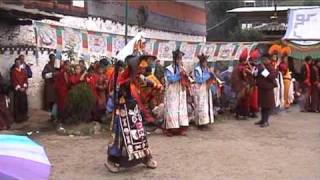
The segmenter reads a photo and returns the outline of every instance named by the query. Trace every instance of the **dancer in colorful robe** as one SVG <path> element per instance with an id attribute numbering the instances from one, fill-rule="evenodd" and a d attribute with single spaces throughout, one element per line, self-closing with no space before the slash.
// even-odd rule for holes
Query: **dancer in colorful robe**
<path id="1" fill-rule="evenodd" d="M 182 58 L 184 53 L 179 50 L 173 51 L 173 63 L 165 68 L 165 79 L 166 85 L 164 101 L 165 109 L 165 124 L 166 132 L 167 136 L 178 135 L 185 135 L 186 130 L 189 125 L 187 106 L 187 88 L 183 86 L 182 81 L 182 73 L 185 73 L 182 63 Z"/>
<path id="2" fill-rule="evenodd" d="M 259 111 L 258 98 L 258 88 L 256 84 L 256 79 L 254 76 L 258 69 L 256 60 L 260 57 L 260 53 L 259 49 L 254 49 L 250 54 L 249 62 L 252 70 L 252 74 L 250 77 L 249 75 L 250 93 L 250 100 L 249 113 L 249 117 L 254 118 L 256 118 Z"/>
<path id="3" fill-rule="evenodd" d="M 279 70 L 281 73 L 283 77 L 284 93 L 284 106 L 287 110 L 289 108 L 291 103 L 292 103 L 294 98 L 293 85 L 291 74 L 288 67 L 288 56 L 289 56 L 291 51 L 289 47 L 284 47 L 283 49 L 282 47 L 281 53 L 282 59 L 280 64 L 279 65 Z"/>
<path id="4" fill-rule="evenodd" d="M 280 57 L 279 56 L 281 52 L 281 46 L 279 45 L 272 45 L 269 49 L 269 55 L 271 55 L 271 62 L 273 66 L 276 71 L 277 76 L 276 77 L 277 86 L 274 88 L 275 104 L 276 110 L 275 112 L 279 111 L 283 106 L 284 108 L 284 87 L 283 76 L 281 72 L 279 70 L 279 65 L 281 61 Z"/>
<path id="5" fill-rule="evenodd" d="M 194 71 L 195 81 L 196 81 L 195 94 L 194 98 L 195 100 L 195 113 L 196 117 L 195 119 L 196 125 L 198 125 L 200 129 L 207 128 L 208 128 L 207 124 L 210 124 L 214 122 L 214 112 L 212 96 L 210 88 L 210 79 L 214 77 L 213 76 L 209 71 L 207 61 L 208 56 L 203 55 L 198 56 L 199 60 L 199 65 L 195 67 Z"/>
<path id="6" fill-rule="evenodd" d="M 108 148 L 108 160 L 105 164 L 109 171 L 114 172 L 119 172 L 123 168 L 127 168 L 138 164 L 143 163 L 149 168 L 157 168 L 157 162 L 152 159 L 143 123 L 143 120 L 148 114 L 140 98 L 139 91 L 139 77 L 148 65 L 149 58 L 154 59 L 154 57 L 148 56 L 129 56 L 125 59 L 129 66 L 117 77 L 118 67 L 120 65 L 116 65 L 115 70 L 115 79 L 117 79 L 117 85 L 120 89 L 116 91 L 115 95 L 116 99 L 113 111 L 113 121 L 112 130 L 114 138 Z"/>

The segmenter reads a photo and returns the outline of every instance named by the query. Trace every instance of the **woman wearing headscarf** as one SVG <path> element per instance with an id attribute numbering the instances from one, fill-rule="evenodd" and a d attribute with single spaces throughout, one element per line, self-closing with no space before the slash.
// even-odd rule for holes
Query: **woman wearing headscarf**
<path id="1" fill-rule="evenodd" d="M 212 75 L 209 70 L 208 66 L 207 61 L 208 56 L 206 56 L 203 54 L 198 56 L 199 61 L 199 65 L 194 68 L 194 75 L 196 84 L 195 91 L 195 115 L 196 125 L 198 125 L 200 129 L 205 128 L 209 127 L 206 125 L 213 123 L 214 121 L 213 103 L 212 98 L 210 87 L 210 80 L 212 76 Z"/>
<path id="2" fill-rule="evenodd" d="M 179 49 L 173 52 L 173 63 L 165 68 L 165 79 L 166 85 L 164 101 L 165 109 L 165 123 L 166 133 L 168 136 L 177 135 L 185 135 L 186 130 L 189 125 L 188 113 L 187 108 L 187 81 L 186 76 L 187 76 L 182 63 L 182 58 L 184 54 Z"/>

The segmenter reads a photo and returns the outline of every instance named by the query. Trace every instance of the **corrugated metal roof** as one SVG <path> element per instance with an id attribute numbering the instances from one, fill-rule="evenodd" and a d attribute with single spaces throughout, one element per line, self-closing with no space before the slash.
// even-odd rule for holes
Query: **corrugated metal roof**
<path id="1" fill-rule="evenodd" d="M 237 8 L 230 10 L 226 11 L 229 13 L 242 13 L 259 12 L 273 12 L 275 9 L 275 7 L 271 6 L 269 7 L 245 7 Z M 298 9 L 315 8 L 319 8 L 320 6 L 277 6 L 277 11 L 287 11 L 291 9 Z"/>
<path id="2" fill-rule="evenodd" d="M 284 23 L 280 23 L 274 22 L 273 23 L 269 23 L 260 25 L 259 26 L 255 26 L 254 29 L 261 31 L 284 31 L 288 28 L 287 27 Z"/>

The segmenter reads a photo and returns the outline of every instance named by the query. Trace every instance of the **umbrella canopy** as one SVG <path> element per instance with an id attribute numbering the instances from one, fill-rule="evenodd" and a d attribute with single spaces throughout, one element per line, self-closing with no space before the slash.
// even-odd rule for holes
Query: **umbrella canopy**
<path id="1" fill-rule="evenodd" d="M 0 135 L 0 179 L 3 180 L 45 180 L 49 179 L 51 165 L 47 157 L 43 147 L 33 141 L 26 136 L 8 135 Z"/>

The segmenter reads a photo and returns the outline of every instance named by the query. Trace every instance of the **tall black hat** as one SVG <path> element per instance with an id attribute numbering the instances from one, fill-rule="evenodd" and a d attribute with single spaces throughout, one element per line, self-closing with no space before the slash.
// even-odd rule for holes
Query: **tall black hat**
<path id="1" fill-rule="evenodd" d="M 172 51 L 173 57 L 173 59 L 176 59 L 180 54 L 180 56 L 184 56 L 184 52 L 180 51 L 180 49 L 176 49 L 175 51 Z"/>

